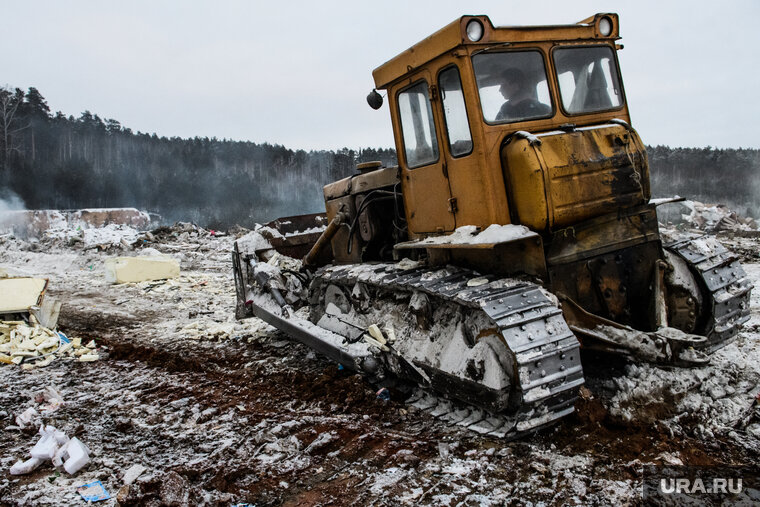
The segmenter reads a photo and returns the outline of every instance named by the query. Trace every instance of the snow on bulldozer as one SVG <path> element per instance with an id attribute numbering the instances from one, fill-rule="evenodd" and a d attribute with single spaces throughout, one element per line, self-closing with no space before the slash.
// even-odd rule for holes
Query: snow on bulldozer
<path id="1" fill-rule="evenodd" d="M 651 200 L 646 147 L 632 126 L 618 63 L 619 18 L 604 12 L 572 25 L 525 27 L 494 27 L 487 16 L 463 16 L 374 70 L 375 88 L 367 98 L 371 108 L 380 108 L 386 95 L 399 159 L 396 168 L 370 162 L 358 165 L 356 174 L 324 186 L 326 213 L 278 219 L 237 240 L 233 254 L 238 318 L 256 316 L 331 359 L 381 385 L 415 386 L 407 402 L 429 411 L 435 417 L 483 433 L 511 439 L 546 426 L 571 413 L 583 380 L 581 348 L 619 355 L 631 360 L 683 367 L 706 365 L 712 352 L 730 341 L 749 317 L 750 283 L 736 257 L 712 238 L 660 231 L 655 208 L 669 200 Z"/>

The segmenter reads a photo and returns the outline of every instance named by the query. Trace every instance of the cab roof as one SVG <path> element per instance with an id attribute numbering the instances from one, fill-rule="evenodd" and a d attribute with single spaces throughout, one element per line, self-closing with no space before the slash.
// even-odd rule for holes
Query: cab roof
<path id="1" fill-rule="evenodd" d="M 376 89 L 384 89 L 397 80 L 415 71 L 421 66 L 444 53 L 465 46 L 478 46 L 486 48 L 497 44 L 554 41 L 593 40 L 618 40 L 618 15 L 613 13 L 598 13 L 575 24 L 567 25 L 517 26 L 494 27 L 487 15 L 465 15 L 455 20 L 372 71 Z M 473 20 L 478 20 L 483 25 L 483 36 L 474 43 L 467 36 L 467 25 Z M 606 18 L 611 24 L 610 34 L 603 35 L 599 27 L 601 20 Z"/>

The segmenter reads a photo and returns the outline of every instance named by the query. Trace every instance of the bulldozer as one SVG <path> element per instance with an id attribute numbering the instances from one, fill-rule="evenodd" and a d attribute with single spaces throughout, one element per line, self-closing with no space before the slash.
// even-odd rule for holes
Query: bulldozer
<path id="1" fill-rule="evenodd" d="M 709 363 L 711 353 L 734 339 L 749 316 L 750 283 L 736 257 L 713 238 L 660 228 L 656 207 L 679 199 L 652 199 L 646 148 L 631 122 L 616 53 L 621 50 L 618 14 L 600 13 L 571 25 L 495 27 L 487 16 L 462 16 L 372 71 L 375 86 L 366 99 L 373 109 L 381 108 L 387 97 L 399 165 L 385 168 L 381 162 L 359 163 L 355 174 L 324 186 L 325 213 L 277 219 L 236 240 L 233 256 L 238 318 L 257 317 L 377 385 L 397 386 L 410 403 L 447 422 L 497 437 L 515 438 L 545 427 L 571 413 L 584 380 L 581 350 L 597 351 L 589 361 L 613 355 L 675 367 L 698 367 Z"/>

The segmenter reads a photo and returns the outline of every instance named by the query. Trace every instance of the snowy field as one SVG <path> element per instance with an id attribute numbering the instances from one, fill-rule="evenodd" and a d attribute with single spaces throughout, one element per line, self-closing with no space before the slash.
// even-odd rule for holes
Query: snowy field
<path id="1" fill-rule="evenodd" d="M 107 257 L 136 254 L 126 244 L 136 240 L 129 230 L 100 231 L 108 237 L 73 241 L 64 235 L 33 243 L 0 236 L 0 266 L 15 274 L 50 277 L 50 292 L 64 303 L 58 327 L 69 335 L 96 341 L 101 360 L 85 363 L 62 358 L 41 369 L 0 366 L 0 505 L 85 505 L 75 488 L 99 479 L 111 498 L 96 505 L 227 505 L 245 503 L 260 505 L 507 505 L 639 505 L 642 501 L 642 467 L 646 464 L 720 465 L 756 464 L 760 450 L 760 419 L 757 399 L 760 389 L 760 290 L 752 293 L 752 317 L 736 341 L 716 353 L 710 365 L 699 369 L 666 369 L 584 354 L 587 384 L 573 414 L 554 427 L 518 441 L 508 442 L 449 427 L 407 404 L 398 392 L 388 402 L 376 398 L 376 388 L 358 376 L 349 374 L 256 319 L 234 321 L 234 288 L 229 253 L 234 237 L 217 237 L 201 229 L 180 226 L 159 232 L 143 244 L 179 259 L 182 275 L 173 281 L 118 285 L 106 283 L 103 265 Z M 26 476 L 11 476 L 9 470 L 36 443 L 38 424 L 20 428 L 15 417 L 31 407 L 41 415 L 31 422 L 50 424 L 87 444 L 92 462 L 73 477 L 47 463 Z M 759 238 L 725 237 L 725 242 L 743 255 L 745 269 L 757 287 L 760 279 Z M 65 403 L 52 408 L 39 396 L 48 386 L 57 389 Z M 138 464 L 146 470 L 126 486 L 125 472 Z"/>

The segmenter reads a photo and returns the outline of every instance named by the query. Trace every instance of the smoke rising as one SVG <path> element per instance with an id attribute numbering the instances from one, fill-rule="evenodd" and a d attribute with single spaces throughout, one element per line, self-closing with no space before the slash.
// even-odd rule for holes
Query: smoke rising
<path id="1" fill-rule="evenodd" d="M 16 194 L 8 188 L 0 187 L 0 213 L 7 211 L 22 211 L 27 210 L 23 200 Z"/>

